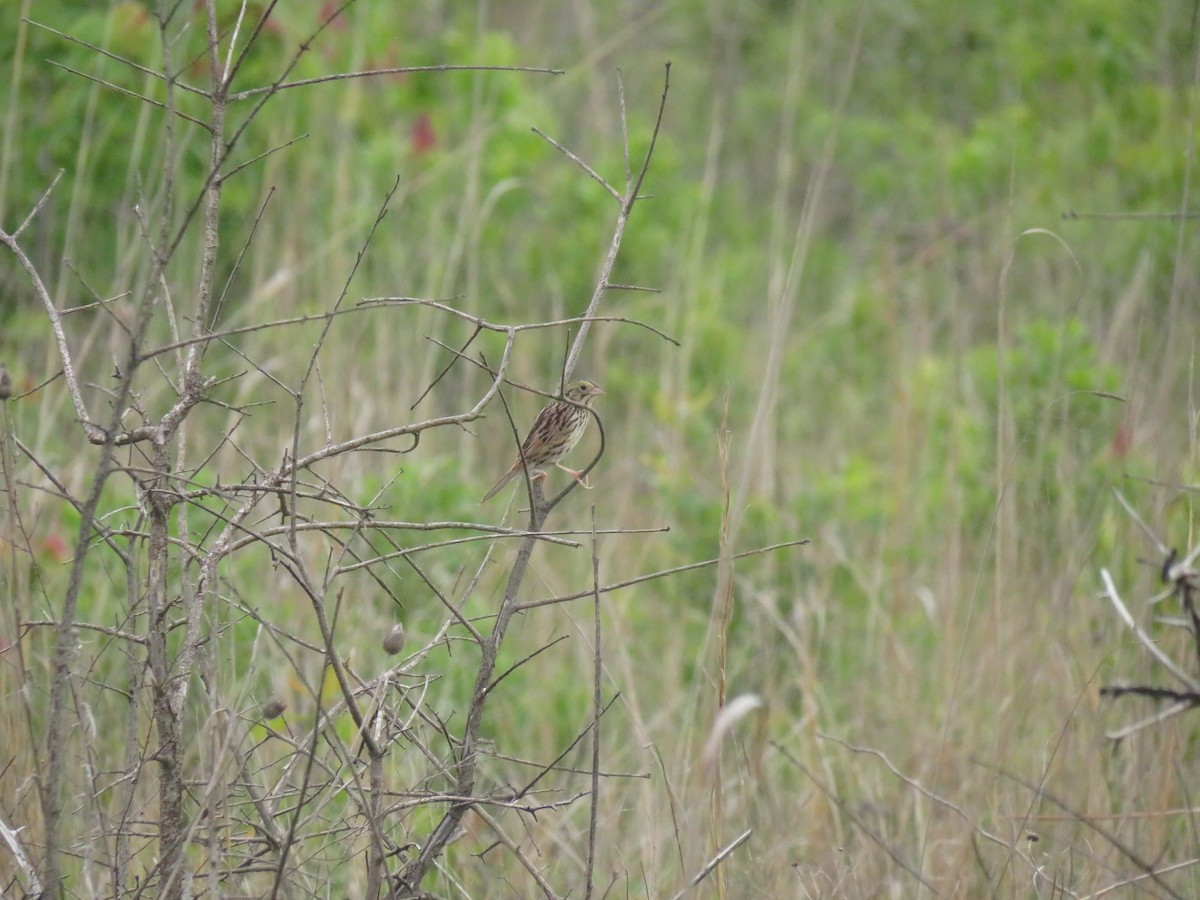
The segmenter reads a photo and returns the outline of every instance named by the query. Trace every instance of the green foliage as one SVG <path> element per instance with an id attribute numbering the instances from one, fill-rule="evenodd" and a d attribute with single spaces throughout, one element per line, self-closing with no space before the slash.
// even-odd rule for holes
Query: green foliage
<path id="1" fill-rule="evenodd" d="M 1189 181 L 1196 95 L 1189 7 L 1102 0 L 971 5 L 919 0 L 861 9 L 834 4 L 672 2 L 630 25 L 620 5 L 530 17 L 515 5 L 356 3 L 297 56 L 333 6 L 312 0 L 278 6 L 232 89 L 404 66 L 571 64 L 562 78 L 511 72 L 405 73 L 282 89 L 253 121 L 262 94 L 237 100 L 229 114 L 240 135 L 224 186 L 218 284 L 231 283 L 220 323 L 235 326 L 329 308 L 357 265 L 343 308 L 368 295 L 435 297 L 504 324 L 578 315 L 591 293 L 617 209 L 606 191 L 531 129 L 551 134 L 619 189 L 625 184 L 612 67 L 621 65 L 635 167 L 655 114 L 662 59 L 675 60 L 664 130 L 613 278 L 664 293 L 610 291 L 601 313 L 644 321 L 682 341 L 678 350 L 627 324 L 597 324 L 585 366 L 610 391 L 601 408 L 610 443 L 590 496 L 605 527 L 671 524 L 670 534 L 606 537 L 603 578 L 616 580 L 717 555 L 724 508 L 716 435 L 728 428 L 732 471 L 751 465 L 736 550 L 806 535 L 815 543 L 786 557 L 738 562 L 724 686 L 762 692 L 776 733 L 855 730 L 984 821 L 999 803 L 1026 808 L 957 768 L 980 751 L 1032 773 L 1085 712 L 1055 704 L 1086 689 L 1109 645 L 1092 598 L 1096 560 L 1140 588 L 1136 534 L 1108 492 L 1130 474 L 1169 544 L 1192 540 L 1197 456 L 1189 416 L 1195 381 L 1180 336 L 1195 334 L 1196 235 L 1173 221 L 1062 220 L 1062 212 L 1174 211 Z M 135 290 L 149 271 L 135 204 L 157 209 L 159 174 L 168 168 L 181 186 L 175 228 L 203 189 L 209 157 L 203 124 L 176 119 L 172 158 L 164 158 L 162 110 L 112 88 L 164 103 L 164 83 L 42 28 L 28 29 L 0 226 L 11 231 L 62 168 L 66 178 L 27 234 L 62 308 Z M 714 704 L 711 569 L 605 597 L 606 624 L 627 637 L 606 655 L 604 693 L 629 690 L 611 714 L 615 771 L 657 771 L 661 758 L 695 760 Z M 82 442 L 24 273 L 0 255 L 0 352 L 28 396 L 10 404 L 14 432 L 31 448 L 19 491 L 31 507 L 26 582 L 37 615 L 51 618 L 65 593 L 79 517 L 57 483 L 82 496 L 98 450 Z M 484 377 L 456 367 L 414 412 L 408 406 L 445 365 L 471 328 L 427 310 L 390 308 L 340 320 L 306 400 L 299 450 L 460 405 Z M 223 562 L 207 695 L 188 714 L 202 720 L 206 701 L 240 709 L 282 692 L 296 735 L 338 695 L 328 669 L 292 662 L 245 608 L 320 647 L 309 598 L 282 585 L 284 560 L 255 548 Z M 377 517 L 417 522 L 496 517 L 477 498 L 512 456 L 508 425 L 497 405 L 472 433 L 430 434 L 411 453 L 363 454 L 320 470 Z M 527 659 L 499 684 L 485 729 L 500 750 L 549 760 L 587 726 L 592 692 L 582 606 L 541 610 L 505 649 L 498 671 Z M 222 435 L 240 404 L 255 403 L 222 452 L 181 490 L 244 476 L 245 460 L 291 453 L 295 385 L 321 324 L 239 336 L 211 352 L 205 373 L 226 379 L 189 424 L 191 435 Z M 388 624 L 402 619 L 415 643 L 434 634 L 447 612 L 424 578 L 453 600 L 479 567 L 483 542 L 427 551 L 351 577 L 338 613 L 338 645 L 359 673 L 392 666 L 378 644 Z M 144 67 L 161 64 L 151 3 L 38 0 L 33 18 Z M 426 705 L 455 726 L 472 692 L 476 649 L 461 629 L 421 665 Z M 128 310 L 67 317 L 93 408 L 107 416 L 112 363 Z M 201 117 L 210 76 L 203 32 L 171 27 L 179 111 Z M 80 615 L 106 627 L 131 627 L 124 571 L 111 556 L 89 572 Z M 119 716 L 131 669 L 95 631 L 84 635 L 89 682 L 105 686 L 95 717 Z M 536 596 L 591 583 L 586 552 L 538 547 Z M 300 546 L 331 567 L 427 543 L 425 532 L 369 533 L 331 551 Z M 563 350 L 561 331 L 521 335 L 515 376 L 548 387 Z M 464 614 L 480 629 L 494 616 L 511 544 L 502 542 Z M 132 482 L 113 479 L 101 501 L 108 521 L 133 533 L 145 523 Z M 785 349 L 761 445 L 746 446 L 774 341 Z M 827 839 L 823 822 L 781 850 L 781 883 Z M 432 761 L 400 760 L 389 787 L 449 783 Z M 218 529 L 230 510 L 193 504 L 186 520 L 194 542 Z M 796 305 L 786 334 L 775 333 L 783 272 L 794 278 Z M 820 763 L 871 803 L 872 786 L 828 755 Z M 195 282 L 199 248 L 184 243 L 175 299 Z M 137 396 L 152 411 L 171 405 L 177 388 L 163 379 Z M 528 770 L 497 757 L 487 774 L 497 783 L 526 784 Z M 0 27 L 0 62 L 16 73 L 18 28 Z M 222 1 L 222 61 L 244 5 Z M 638 860 L 650 885 L 670 882 L 678 863 Z M 400 186 L 366 256 L 357 257 L 385 194 Z M 674 848 L 674 797 L 649 843 Z M 794 823 L 797 810 L 765 795 L 753 811 Z M 576 493 L 562 526 L 586 532 L 586 504 Z M 438 817 L 420 806 L 404 824 L 419 839 Z M 468 348 L 496 361 L 502 338 L 487 333 Z M 538 641 L 570 631 L 571 641 L 527 661 Z M 49 658 L 48 631 L 30 637 L 30 659 Z M 483 866 L 472 839 L 452 862 Z M 343 715 L 333 733 L 354 745 L 355 724 Z M 772 786 L 797 776 L 772 757 Z M 926 780 L 933 745 L 950 760 Z M 246 4 L 240 39 L 266 3 Z M 120 448 L 121 465 L 144 466 L 138 450 Z M 1004 549 L 1021 565 L 993 571 Z"/>

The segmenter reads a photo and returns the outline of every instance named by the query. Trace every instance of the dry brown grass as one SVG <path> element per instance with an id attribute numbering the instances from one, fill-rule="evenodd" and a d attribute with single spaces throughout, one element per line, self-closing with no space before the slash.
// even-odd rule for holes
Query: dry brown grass
<path id="1" fill-rule="evenodd" d="M 0 817 L 31 857 L 28 866 L 0 847 L 0 883 L 14 892 L 46 877 L 44 777 L 53 663 L 73 554 L 87 548 L 76 619 L 139 639 L 81 628 L 64 645 L 73 671 L 61 709 L 62 831 L 57 862 L 67 896 L 219 885 L 221 896 L 363 896 L 415 858 L 455 799 L 456 758 L 486 635 L 501 604 L 519 540 L 486 540 L 388 557 L 444 537 L 380 523 L 499 521 L 474 501 L 510 454 L 511 430 L 497 402 L 483 418 L 383 443 L 389 452 L 340 452 L 311 465 L 295 488 L 313 500 L 264 498 L 236 533 L 272 539 L 221 559 L 202 602 L 188 607 L 206 550 L 234 513 L 216 486 L 276 476 L 291 494 L 286 459 L 408 422 L 469 412 L 490 378 L 462 363 L 411 409 L 471 334 L 471 324 L 431 306 L 354 306 L 358 299 L 404 295 L 440 300 L 505 325 L 579 315 L 616 216 L 601 188 L 561 157 L 519 142 L 537 124 L 614 178 L 622 156 L 613 60 L 623 65 L 634 171 L 647 142 L 664 59 L 675 59 L 666 130 L 613 280 L 664 287 L 663 295 L 611 291 L 604 311 L 647 322 L 681 341 L 679 349 L 628 323 L 594 323 L 579 372 L 604 383 L 605 452 L 592 494 L 575 491 L 547 522 L 581 546 L 538 545 L 516 603 L 556 597 L 607 584 L 709 558 L 720 564 L 601 595 L 602 778 L 592 798 L 595 637 L 591 598 L 529 608 L 513 617 L 499 655 L 481 726 L 474 801 L 423 887 L 439 896 L 579 896 L 591 878 L 594 896 L 823 897 L 1196 895 L 1191 715 L 1112 741 L 1105 732 L 1154 710 L 1145 698 L 1100 699 L 1101 685 L 1164 680 L 1100 595 L 1102 566 L 1164 649 L 1196 670 L 1188 634 L 1151 623 L 1158 553 L 1111 496 L 1117 485 L 1166 544 L 1193 545 L 1195 240 L 1186 223 L 1059 222 L 1025 188 L 1042 183 L 1014 137 L 1008 182 L 983 200 L 926 174 L 912 144 L 894 138 L 890 202 L 871 206 L 863 106 L 884 90 L 893 32 L 830 12 L 711 8 L 710 44 L 688 43 L 670 4 L 614 27 L 598 9 L 531 22 L 512 11 L 493 14 L 571 72 L 505 93 L 495 74 L 456 75 L 469 102 L 433 157 L 400 159 L 400 184 L 353 280 L 349 278 L 388 188 L 357 110 L 380 100 L 369 80 L 308 88 L 311 106 L 278 97 L 261 118 L 264 147 L 285 143 L 320 110 L 332 121 L 240 175 L 241 208 L 263 211 L 221 319 L 222 328 L 265 326 L 208 346 L 205 374 L 223 378 L 177 436 L 173 488 L 212 491 L 164 526 L 175 542 L 161 584 L 172 615 L 161 647 L 175 661 L 191 639 L 197 651 L 179 718 L 185 840 L 172 878 L 160 868 L 161 776 L 144 606 L 153 554 L 129 473 L 154 465 L 140 445 L 122 446 L 99 507 L 117 550 L 91 538 L 73 549 L 79 517 L 101 454 L 83 435 L 62 380 L 33 389 L 62 366 L 42 316 L 21 312 L 0 342 L 17 382 L 5 411 L 5 652 L 0 658 Z M 64 319 L 87 407 L 102 421 L 141 298 L 153 299 L 146 347 L 175 337 L 132 208 L 132 186 L 121 201 L 121 263 L 95 299 L 121 298 Z M 549 388 L 569 340 L 562 329 L 480 337 L 493 366 L 510 336 L 513 380 Z M 141 366 L 129 388 L 154 420 L 185 392 L 182 351 Z M 168 270 L 178 330 L 190 331 L 204 229 L 189 233 Z M 58 309 L 79 304 L 80 280 L 58 273 L 60 259 L 86 256 L 78 230 L 40 256 Z M 251 233 L 249 221 L 224 219 L 219 291 Z M 275 328 L 264 323 L 328 310 L 346 289 L 345 316 Z M 570 233 L 578 255 L 549 261 L 531 248 Z M 408 630 L 406 655 L 389 657 L 379 642 L 397 620 Z M 731 553 L 796 537 L 813 543 L 732 561 Z M 513 393 L 511 415 L 520 429 L 543 400 Z M 95 214 L 59 195 L 41 217 Z M 162 172 L 162 147 L 127 162 L 139 172 Z M 350 527 L 288 534 L 288 526 L 336 517 Z M 447 610 L 429 585 L 464 609 L 441 640 Z M 323 341 L 299 410 L 291 394 Z M 1094 208 L 1117 199 L 1097 173 Z M 260 721 L 270 699 L 286 701 L 284 717 Z M 147 187 L 149 213 L 162 214 L 160 184 Z M 179 625 L 187 608 L 197 610 L 196 641 Z M 917 198 L 942 192 L 935 217 Z M 6 197 L 4 232 L 19 224 Z"/>

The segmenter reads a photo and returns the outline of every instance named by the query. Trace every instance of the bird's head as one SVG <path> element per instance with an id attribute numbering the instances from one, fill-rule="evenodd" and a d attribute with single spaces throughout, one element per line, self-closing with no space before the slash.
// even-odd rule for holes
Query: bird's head
<path id="1" fill-rule="evenodd" d="M 604 389 L 597 384 L 587 380 L 579 380 L 569 384 L 564 393 L 564 397 L 573 402 L 589 405 L 594 398 L 605 393 Z"/>

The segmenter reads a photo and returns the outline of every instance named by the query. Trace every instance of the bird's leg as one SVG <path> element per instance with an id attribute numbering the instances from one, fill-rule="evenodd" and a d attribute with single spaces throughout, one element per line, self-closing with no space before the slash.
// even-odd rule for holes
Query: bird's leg
<path id="1" fill-rule="evenodd" d="M 592 487 L 584 476 L 582 470 L 575 470 L 558 463 L 554 464 L 562 470 L 570 474 L 580 485 L 584 489 L 589 491 Z"/>

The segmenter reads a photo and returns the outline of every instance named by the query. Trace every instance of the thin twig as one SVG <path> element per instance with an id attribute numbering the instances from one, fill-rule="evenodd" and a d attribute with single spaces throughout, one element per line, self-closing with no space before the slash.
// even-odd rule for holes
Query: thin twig
<path id="1" fill-rule="evenodd" d="M 664 84 L 657 117 L 648 148 L 644 157 L 641 168 L 635 182 L 627 185 L 621 200 L 621 208 L 614 226 L 612 238 L 591 298 L 585 311 L 579 331 L 569 353 L 563 370 L 564 380 L 569 380 L 574 371 L 590 330 L 590 323 L 607 291 L 607 287 L 619 253 L 628 219 L 638 198 L 640 188 L 648 172 L 662 123 L 670 84 L 670 62 L 665 67 Z"/>
<path id="2" fill-rule="evenodd" d="M 578 156 L 535 126 L 530 129 L 536 134 L 541 137 L 579 166 L 587 175 L 603 187 L 619 204 L 622 200 L 622 194 Z"/>
<path id="3" fill-rule="evenodd" d="M 19 835 L 21 828 L 12 828 L 0 817 L 0 837 L 8 847 L 14 858 L 19 869 L 24 872 L 29 883 L 29 895 L 34 896 L 39 895 L 43 889 L 36 869 L 32 864 L 20 840 Z"/>
<path id="4" fill-rule="evenodd" d="M 102 445 L 106 440 L 106 432 L 91 422 L 78 385 L 72 355 L 63 329 L 61 317 L 39 272 L 18 242 L 18 236 L 47 201 L 53 188 L 57 183 L 62 174 L 61 169 L 49 187 L 32 209 L 16 232 L 9 234 L 0 229 L 0 243 L 8 247 L 24 270 L 47 318 L 53 332 L 63 372 L 77 417 L 91 442 Z M 119 424 L 119 410 L 114 422 Z"/>
<path id="5" fill-rule="evenodd" d="M 72 624 L 78 629 L 94 631 L 118 639 L 142 645 L 147 644 L 147 638 L 142 635 L 132 633 L 111 627 L 82 621 L 77 621 Z M 22 630 L 40 627 L 57 627 L 60 623 L 56 620 L 31 620 L 22 622 L 20 626 Z"/>
<path id="6" fill-rule="evenodd" d="M 480 804 L 474 804 L 473 809 L 474 813 L 491 829 L 498 839 L 514 856 L 522 866 L 531 876 L 544 896 L 550 900 L 557 900 L 558 896 L 553 890 L 542 874 L 528 858 L 521 849 L 504 831 L 496 820 Z"/>
<path id="7" fill-rule="evenodd" d="M 711 859 L 705 865 L 697 874 L 693 876 L 687 885 L 672 896 L 672 900 L 679 900 L 696 887 L 729 856 L 751 837 L 754 829 L 748 829 L 722 849 Z"/>
<path id="8" fill-rule="evenodd" d="M 592 569 L 593 585 L 593 705 L 591 772 L 591 794 L 589 800 L 589 819 L 588 844 L 585 868 L 585 900 L 590 900 L 594 884 L 595 854 L 599 807 L 601 722 L 603 708 L 602 691 L 603 663 L 602 646 L 602 626 L 599 587 L 599 556 L 596 549 L 596 509 L 594 503 L 591 508 L 591 521 L 593 533 Z"/>
<path id="9" fill-rule="evenodd" d="M 349 73 L 341 73 L 282 83 L 275 85 L 256 88 L 230 94 L 229 101 L 235 102 L 270 92 L 276 92 L 301 87 L 350 79 L 369 78 L 390 75 L 463 71 L 501 71 L 559 75 L 565 74 L 564 70 L 536 67 L 468 65 L 446 65 L 398 67 L 375 69 Z"/>
<path id="10" fill-rule="evenodd" d="M 1182 896 L 1173 890 L 1163 879 L 1152 862 L 1144 859 L 1134 849 L 1123 842 L 1117 836 L 1101 826 L 1094 820 L 1074 809 L 1045 789 L 1044 785 L 1035 784 L 1004 768 L 972 757 L 972 762 L 1028 789 L 1036 797 L 1044 799 L 1071 815 L 1079 822 L 1083 824 L 1106 840 L 1112 847 L 1124 856 L 1169 895 L 1177 900 L 1183 900 Z"/>
<path id="11" fill-rule="evenodd" d="M 1114 487 L 1112 491 L 1114 495 L 1126 512 L 1143 533 L 1154 545 L 1160 556 L 1165 557 L 1170 550 L 1158 538 L 1154 532 L 1137 513 L 1124 496 L 1122 492 Z"/>
<path id="12" fill-rule="evenodd" d="M 502 325 L 490 322 L 472 313 L 459 309 L 444 302 L 414 297 L 374 297 L 361 300 L 356 306 L 366 308 L 387 305 L 421 305 L 453 315 L 466 321 L 480 329 L 512 334 L 529 331 L 550 329 L 594 322 L 610 322 L 628 324 L 644 329 L 677 346 L 681 346 L 681 342 L 651 324 L 624 316 L 585 315 L 554 320 L 512 325 Z M 614 289 L 622 286 L 606 285 L 607 289 Z M 637 290 L 652 290 L 646 287 Z"/>
<path id="13" fill-rule="evenodd" d="M 1019 853 L 1019 849 L 999 836 L 984 829 L 960 807 L 924 786 L 915 779 L 901 771 L 891 760 L 886 753 L 874 748 L 855 745 L 835 736 L 817 732 L 816 735 L 819 739 L 833 742 L 855 753 L 873 756 L 877 758 L 897 777 L 928 799 L 952 811 L 964 822 L 986 839 L 1003 847 L 1011 852 Z"/>
<path id="14" fill-rule="evenodd" d="M 209 123 L 187 114 L 177 109 L 168 108 L 167 104 L 114 83 L 82 71 L 50 58 L 47 63 L 71 74 L 127 97 L 156 108 L 163 110 L 211 133 L 212 128 Z"/>
<path id="15" fill-rule="evenodd" d="M 1102 567 L 1100 574 L 1105 586 L 1105 593 L 1119 616 L 1150 654 L 1193 693 L 1200 693 L 1200 684 L 1171 659 L 1145 631 L 1136 623 L 1123 602 L 1107 569 Z"/>
<path id="16" fill-rule="evenodd" d="M 715 565 L 720 562 L 719 557 L 651 573 L 603 586 L 599 589 L 599 593 L 606 593 L 632 586 L 663 577 Z M 522 612 L 544 606 L 553 605 L 592 596 L 593 589 L 544 599 L 529 601 L 519 604 L 517 609 Z M 778 543 L 735 554 L 731 557 L 736 560 L 781 549 L 805 545 L 811 543 L 811 539 L 806 538 Z"/>
<path id="17" fill-rule="evenodd" d="M 936 897 L 940 896 L 933 885 L 927 881 L 919 870 L 905 860 L 896 849 L 889 844 L 876 830 L 872 828 L 843 801 L 833 790 L 821 780 L 803 763 L 783 745 L 773 742 L 773 746 L 790 761 L 860 830 L 918 883 Z"/>

